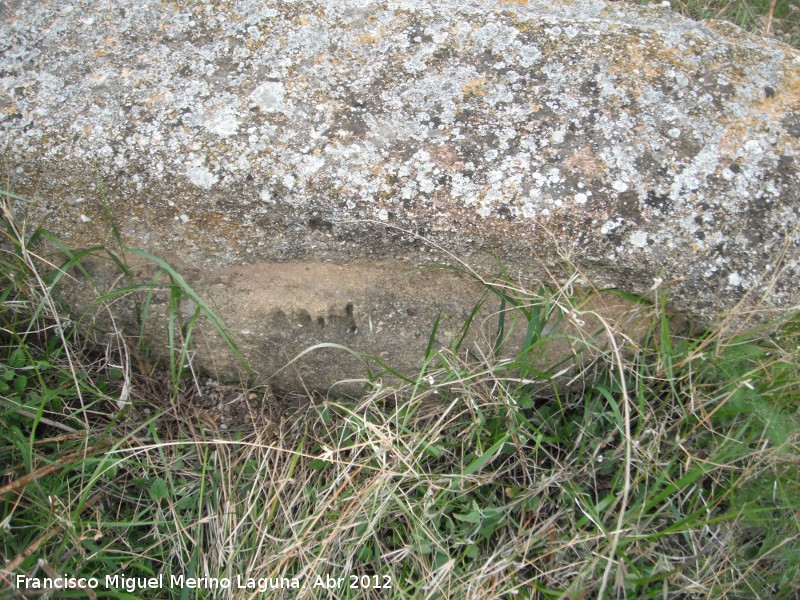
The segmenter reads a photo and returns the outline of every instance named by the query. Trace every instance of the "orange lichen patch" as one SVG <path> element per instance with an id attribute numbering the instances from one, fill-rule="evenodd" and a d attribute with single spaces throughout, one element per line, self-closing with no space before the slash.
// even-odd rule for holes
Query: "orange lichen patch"
<path id="1" fill-rule="evenodd" d="M 769 95 L 753 109 L 764 112 L 772 116 L 781 117 L 787 112 L 795 112 L 800 111 L 800 67 L 791 71 L 784 76 L 779 87 L 771 97 Z"/>
<path id="2" fill-rule="evenodd" d="M 357 37 L 357 41 L 363 44 L 369 45 L 377 43 L 379 41 L 379 37 L 373 33 L 367 32 Z"/>
<path id="3" fill-rule="evenodd" d="M 639 66 L 645 66 L 647 63 L 640 39 L 633 39 L 633 36 L 626 36 L 623 41 L 624 45 L 614 51 L 624 54 L 624 60 L 619 59 L 612 62 L 608 71 L 615 75 L 622 75 L 629 76 L 631 73 L 631 67 L 634 66 L 634 74 L 640 74 Z"/>
<path id="4" fill-rule="evenodd" d="M 481 97 L 487 94 L 485 87 L 488 83 L 487 78 L 474 78 L 469 80 L 461 87 L 461 91 L 465 94 L 469 95 L 473 95 Z"/>
<path id="5" fill-rule="evenodd" d="M 524 6 L 528 5 L 528 0 L 500 0 L 501 5 L 502 4 L 508 4 Z"/>
<path id="6" fill-rule="evenodd" d="M 652 65 L 671 65 L 677 72 L 688 73 L 692 71 L 694 67 L 677 48 L 666 47 L 656 38 L 643 39 L 634 35 L 624 35 L 614 40 L 608 40 L 614 44 L 608 49 L 617 59 L 610 63 L 609 72 L 619 77 L 621 81 L 625 81 L 627 89 L 633 91 L 639 88 L 643 78 L 650 80 L 664 76 L 664 67 L 656 68 Z"/>
<path id="7" fill-rule="evenodd" d="M 800 69 L 793 69 L 784 76 L 779 87 L 765 94 L 765 99 L 751 106 L 746 116 L 732 122 L 725 130 L 720 143 L 720 148 L 723 153 L 733 154 L 739 150 L 748 137 L 748 132 L 761 131 L 766 130 L 769 123 L 779 122 L 787 113 L 800 112 Z"/>
<path id="8" fill-rule="evenodd" d="M 722 155 L 734 155 L 741 148 L 743 143 L 756 131 L 764 128 L 763 116 L 741 118 L 734 121 L 726 128 L 720 141 L 720 151 Z"/>
<path id="9" fill-rule="evenodd" d="M 659 76 L 661 73 L 650 65 L 646 65 L 642 73 L 649 79 L 653 79 Z"/>

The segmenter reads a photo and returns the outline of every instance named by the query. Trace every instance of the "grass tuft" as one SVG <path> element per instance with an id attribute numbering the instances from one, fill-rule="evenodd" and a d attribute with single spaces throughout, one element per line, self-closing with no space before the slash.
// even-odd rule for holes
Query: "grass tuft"
<path id="1" fill-rule="evenodd" d="M 670 0 L 671 9 L 695 20 L 719 20 L 733 23 L 747 31 L 759 35 L 776 38 L 796 48 L 800 46 L 800 5 L 794 0 Z M 656 5 L 662 3 L 658 0 L 630 0 L 641 5 Z"/>

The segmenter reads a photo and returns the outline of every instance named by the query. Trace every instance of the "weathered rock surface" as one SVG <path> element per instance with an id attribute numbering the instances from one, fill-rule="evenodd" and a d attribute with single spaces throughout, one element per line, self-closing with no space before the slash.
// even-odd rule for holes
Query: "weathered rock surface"
<path id="1" fill-rule="evenodd" d="M 30 223 L 45 225 L 74 247 L 112 240 L 111 214 L 127 246 L 171 252 L 200 269 L 220 269 L 295 261 L 409 265 L 452 262 L 450 252 L 479 270 L 494 271 L 497 256 L 515 276 L 541 278 L 566 256 L 592 281 L 637 293 L 649 289 L 655 277 L 671 281 L 674 306 L 710 317 L 742 300 L 766 310 L 785 310 L 800 304 L 797 221 L 800 210 L 800 53 L 782 44 L 749 36 L 729 24 L 690 22 L 661 7 L 641 8 L 599 1 L 385 0 L 166 2 L 151 0 L 100 0 L 91 3 L 17 0 L 6 3 L 0 34 L 0 141 L 9 187 L 33 199 L 16 207 Z"/>
<path id="2" fill-rule="evenodd" d="M 520 374 L 519 368 L 507 366 L 520 355 L 529 327 L 522 310 L 538 310 L 540 331 L 528 338 L 532 341 L 522 366 L 555 376 L 551 381 L 540 377 L 540 394 L 564 388 L 567 380 L 598 356 L 597 349 L 608 350 L 609 333 L 623 332 L 635 339 L 643 338 L 652 310 L 608 292 L 584 290 L 574 284 L 544 298 L 509 283 L 495 288 L 510 300 L 504 305 L 476 276 L 445 268 L 409 269 L 395 263 L 368 263 L 343 266 L 326 263 L 267 263 L 211 269 L 192 268 L 176 256 L 168 256 L 169 262 L 212 311 L 225 316 L 226 326 L 249 365 L 255 368 L 257 380 L 283 390 L 324 389 L 350 393 L 362 392 L 368 376 L 375 383 L 397 382 L 397 374 L 416 380 L 430 343 L 433 350 L 446 349 L 455 369 L 467 363 L 505 363 L 508 374 Z M 88 286 L 84 277 L 67 284 L 63 296 L 76 308 L 87 331 L 98 325 L 101 335 L 111 329 L 105 304 L 92 303 L 102 293 L 123 288 L 131 281 L 161 283 L 154 295 L 144 292 L 138 294 L 140 312 L 147 310 L 145 332 L 156 348 L 165 347 L 171 312 L 176 340 L 197 312 L 202 315 L 192 333 L 194 341 L 188 361 L 222 380 L 240 381 L 250 375 L 195 302 L 184 294 L 170 305 L 170 277 L 153 262 L 134 255 L 127 258 L 129 278 L 123 278 L 109 257 L 97 252 L 82 259 L 81 266 L 93 276 Z M 134 293 L 114 297 L 113 315 L 134 315 Z M 129 322 L 129 332 L 139 329 Z M 497 317 L 503 312 L 502 328 Z"/>

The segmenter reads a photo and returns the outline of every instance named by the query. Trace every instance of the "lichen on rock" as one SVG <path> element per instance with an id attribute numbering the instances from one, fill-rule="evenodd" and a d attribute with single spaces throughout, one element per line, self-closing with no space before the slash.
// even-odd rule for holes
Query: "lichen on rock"
<path id="1" fill-rule="evenodd" d="M 89 9 L 76 2 L 21 0 L 0 27 L 0 138 L 11 187 L 35 200 L 20 208 L 31 222 L 44 224 L 75 246 L 111 237 L 104 204 L 106 200 L 127 245 L 176 252 L 189 262 L 208 267 L 294 260 L 444 262 L 449 252 L 479 269 L 492 269 L 497 256 L 510 268 L 532 278 L 542 274 L 536 263 L 554 264 L 566 256 L 592 279 L 635 292 L 645 291 L 656 277 L 673 281 L 676 307 L 712 316 L 749 296 L 754 303 L 770 292 L 763 309 L 798 306 L 798 135 L 800 119 L 800 55 L 788 46 L 747 35 L 735 28 L 691 22 L 661 7 L 642 8 L 596 0 L 545 2 L 378 0 L 169 3 L 153 0 L 97 0 Z"/>

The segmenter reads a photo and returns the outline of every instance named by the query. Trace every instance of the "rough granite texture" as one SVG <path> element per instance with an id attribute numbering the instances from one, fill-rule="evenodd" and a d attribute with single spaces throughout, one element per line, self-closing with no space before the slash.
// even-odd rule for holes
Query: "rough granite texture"
<path id="1" fill-rule="evenodd" d="M 596 283 L 642 293 L 658 278 L 670 282 L 673 305 L 710 318 L 744 298 L 752 306 L 769 290 L 763 309 L 786 309 L 800 305 L 798 214 L 800 210 L 800 54 L 786 45 L 750 36 L 730 24 L 690 22 L 662 7 L 641 8 L 603 1 L 341 0 L 167 2 L 158 0 L 5 1 L 0 32 L 0 141 L 5 179 L 12 190 L 33 200 L 16 206 L 31 225 L 43 224 L 73 247 L 111 240 L 110 212 L 128 246 L 172 252 L 196 267 L 211 269 L 293 261 L 436 263 L 462 259 L 479 270 L 496 270 L 498 257 L 516 277 L 558 277 L 565 257 Z"/>

